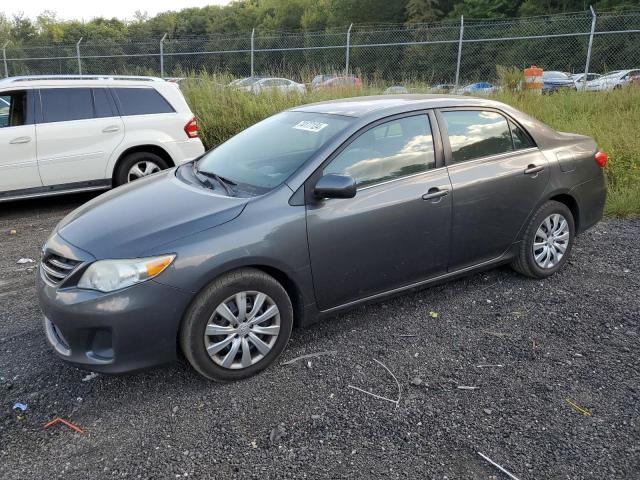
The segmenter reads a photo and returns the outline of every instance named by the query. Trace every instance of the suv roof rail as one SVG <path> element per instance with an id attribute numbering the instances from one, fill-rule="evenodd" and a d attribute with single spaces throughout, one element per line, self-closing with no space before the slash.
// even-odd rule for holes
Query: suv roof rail
<path id="1" fill-rule="evenodd" d="M 24 76 L 9 77 L 4 79 L 0 79 L 0 83 L 8 83 L 20 81 L 58 80 L 121 80 L 144 81 L 164 81 L 163 78 L 150 76 L 138 76 L 116 75 L 30 75 Z"/>

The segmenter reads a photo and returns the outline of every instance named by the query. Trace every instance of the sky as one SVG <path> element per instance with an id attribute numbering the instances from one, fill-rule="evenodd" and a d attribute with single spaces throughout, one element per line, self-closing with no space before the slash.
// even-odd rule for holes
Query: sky
<path id="1" fill-rule="evenodd" d="M 0 6 L 0 12 L 10 17 L 21 12 L 33 19 L 45 10 L 54 11 L 61 20 L 90 20 L 95 17 L 104 17 L 109 18 L 116 17 L 122 20 L 127 19 L 132 19 L 134 14 L 137 10 L 148 13 L 151 17 L 160 12 L 171 10 L 178 10 L 191 7 L 202 7 L 208 5 L 222 5 L 228 3 L 232 0 L 177 0 L 170 2 L 164 2 L 159 0 L 57 0 L 53 2 L 49 0 L 23 0 L 19 1 L 3 0 Z"/>

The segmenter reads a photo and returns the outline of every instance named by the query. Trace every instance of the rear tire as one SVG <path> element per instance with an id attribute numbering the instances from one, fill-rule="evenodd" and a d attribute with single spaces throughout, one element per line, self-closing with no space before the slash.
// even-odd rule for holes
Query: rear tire
<path id="1" fill-rule="evenodd" d="M 573 216 L 569 208 L 562 203 L 551 200 L 543 204 L 534 215 L 527 226 L 519 247 L 518 253 L 511 265 L 514 270 L 528 277 L 541 279 L 551 276 L 563 267 L 567 261 L 571 252 L 575 234 L 575 225 Z"/>
<path id="2" fill-rule="evenodd" d="M 118 164 L 114 178 L 115 186 L 119 186 L 151 174 L 156 173 L 169 167 L 167 161 L 155 153 L 147 152 L 136 152 L 127 155 Z"/>
<path id="3" fill-rule="evenodd" d="M 266 368 L 276 360 L 285 348 L 290 337 L 293 324 L 293 308 L 286 290 L 272 277 L 258 269 L 246 268 L 227 273 L 213 282 L 198 295 L 187 311 L 180 329 L 179 340 L 182 351 L 189 362 L 198 373 L 211 380 L 225 382 L 243 379 L 252 376 Z"/>

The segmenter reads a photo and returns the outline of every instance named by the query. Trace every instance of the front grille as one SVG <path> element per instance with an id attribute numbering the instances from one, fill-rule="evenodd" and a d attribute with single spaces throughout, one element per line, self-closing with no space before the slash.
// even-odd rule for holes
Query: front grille
<path id="1" fill-rule="evenodd" d="M 42 273 L 46 280 L 55 285 L 59 284 L 66 279 L 79 264 L 79 261 L 73 260 L 54 254 L 45 254 L 41 264 Z"/>

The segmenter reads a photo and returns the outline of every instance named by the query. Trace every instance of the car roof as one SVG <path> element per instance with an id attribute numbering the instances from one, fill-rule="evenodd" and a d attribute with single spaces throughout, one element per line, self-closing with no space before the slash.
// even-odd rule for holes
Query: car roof
<path id="1" fill-rule="evenodd" d="M 373 115 L 382 116 L 416 110 L 457 106 L 485 106 L 499 108 L 504 110 L 504 104 L 490 100 L 467 96 L 428 94 L 401 94 L 397 95 L 389 95 L 367 96 L 339 99 L 304 105 L 290 109 L 291 111 L 332 114 L 359 118 Z"/>

